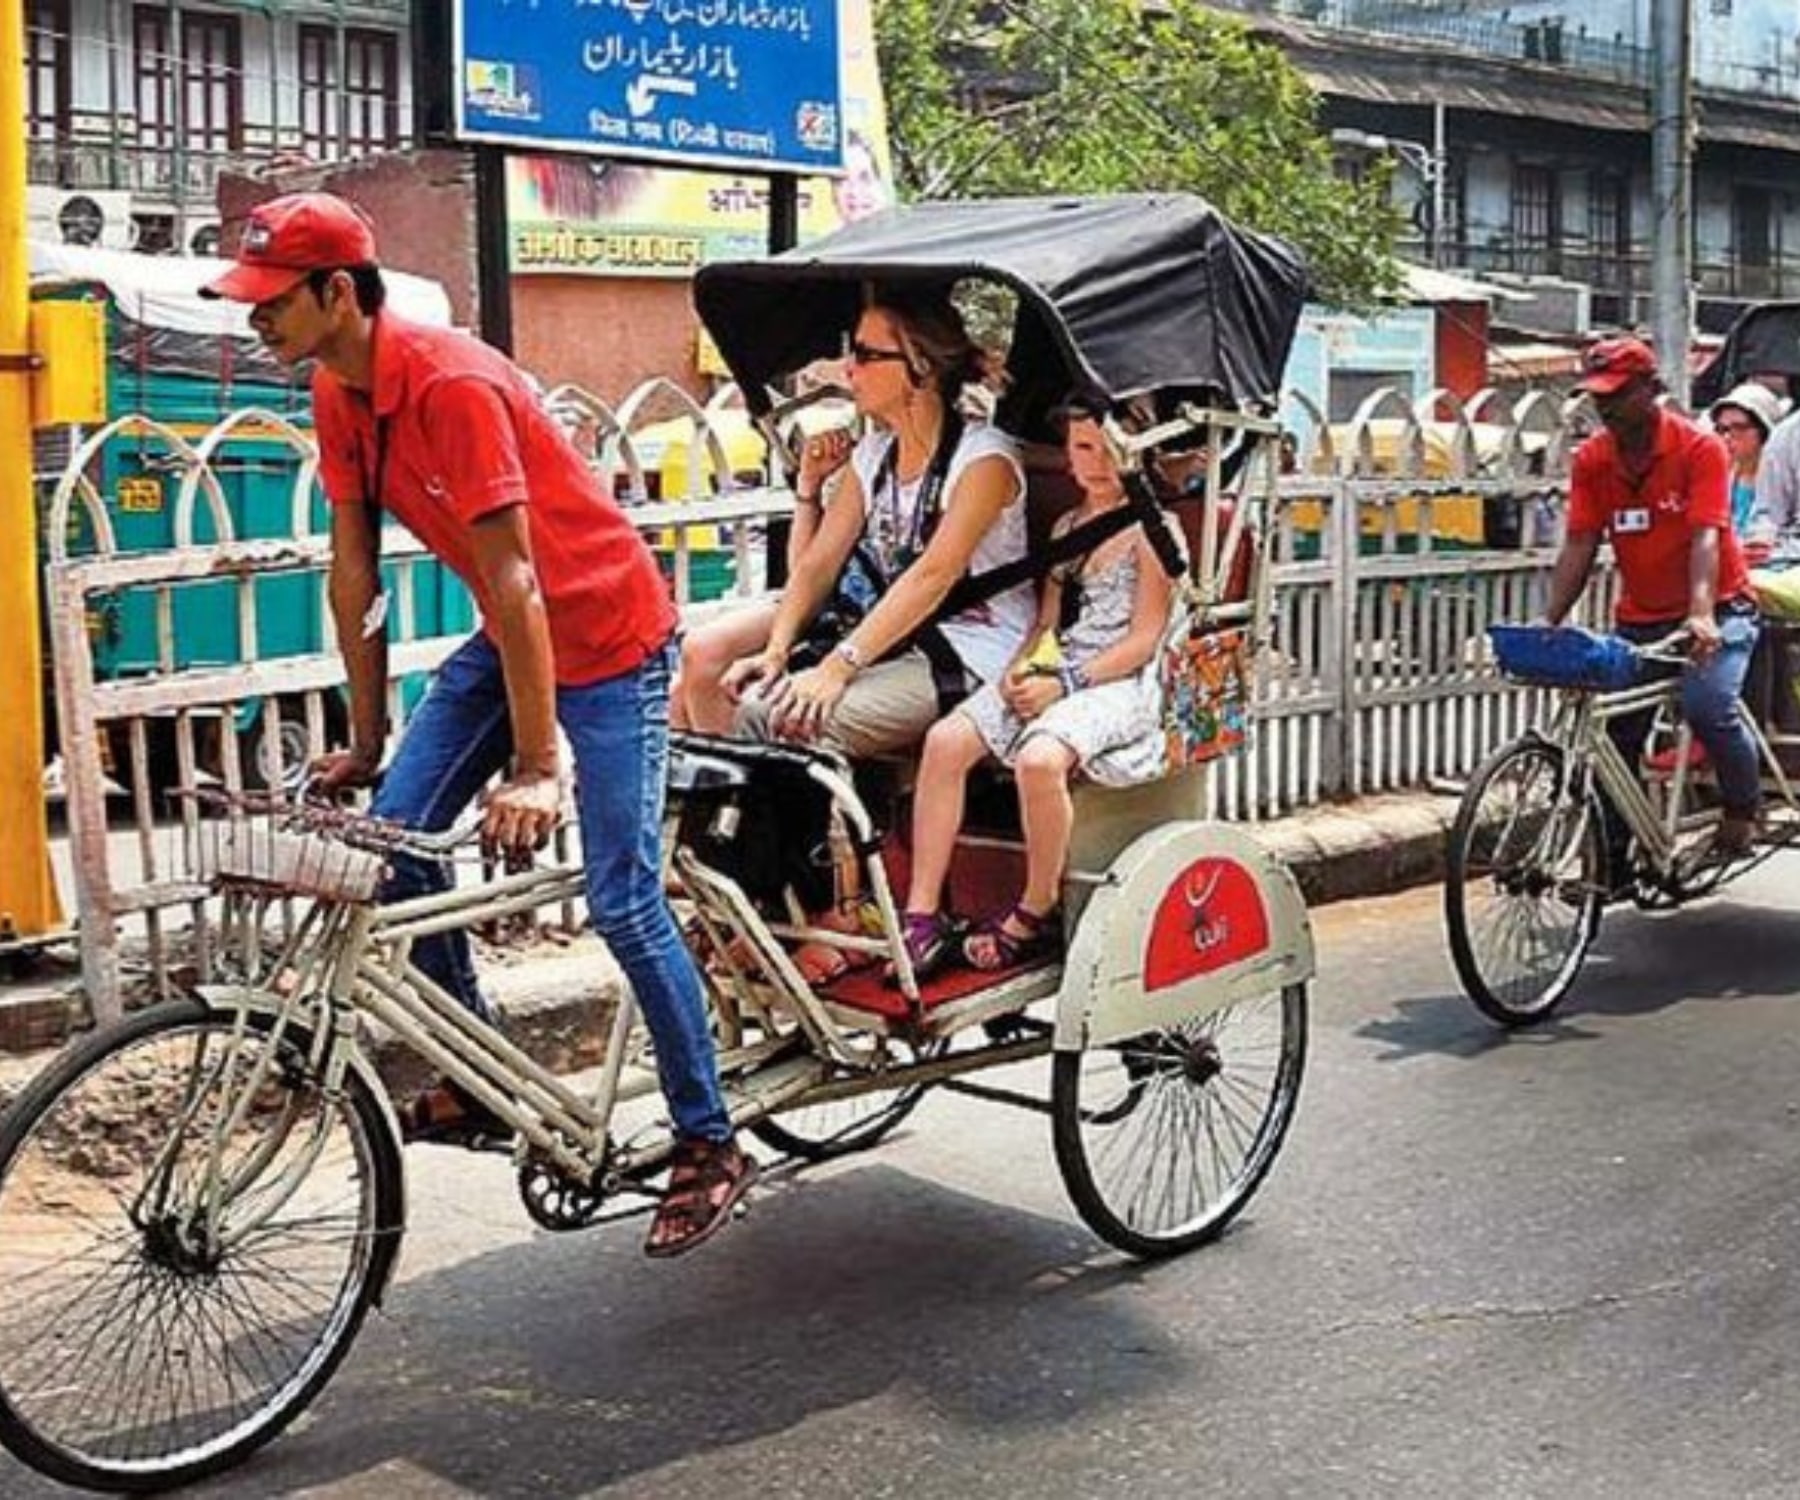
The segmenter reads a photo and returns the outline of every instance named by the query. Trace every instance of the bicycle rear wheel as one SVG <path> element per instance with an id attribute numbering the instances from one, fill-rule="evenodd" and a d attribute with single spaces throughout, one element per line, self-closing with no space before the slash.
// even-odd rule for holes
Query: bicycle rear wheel
<path id="1" fill-rule="evenodd" d="M 1216 1238 L 1254 1194 L 1274 1161 L 1295 1109 L 1304 1063 L 1307 1035 L 1307 987 L 1296 983 L 1181 1024 L 1096 1048 L 1054 1054 L 1051 1106 L 1055 1155 L 1071 1201 L 1090 1228 L 1109 1244 L 1141 1258 L 1167 1257 Z"/>
<path id="2" fill-rule="evenodd" d="M 1485 1015 L 1504 1026 L 1521 1026 L 1546 1019 L 1569 992 L 1598 927 L 1607 887 L 1606 847 L 1598 797 L 1570 789 L 1565 773 L 1566 757 L 1563 748 L 1532 737 L 1505 747 L 1481 767 L 1467 788 L 1450 835 L 1445 893 L 1445 916 L 1453 961 L 1468 996 Z"/>
<path id="3" fill-rule="evenodd" d="M 276 1034 L 266 1018 L 182 1000 L 144 1012 L 78 1046 L 34 1081 L 0 1122 L 0 1440 L 27 1464 L 67 1484 L 122 1492 L 162 1490 L 226 1470 L 275 1436 L 315 1398 L 347 1350 L 391 1269 L 403 1222 L 399 1153 L 372 1087 L 353 1071 L 329 1094 L 307 1070 L 309 1036 L 290 1025 Z"/>

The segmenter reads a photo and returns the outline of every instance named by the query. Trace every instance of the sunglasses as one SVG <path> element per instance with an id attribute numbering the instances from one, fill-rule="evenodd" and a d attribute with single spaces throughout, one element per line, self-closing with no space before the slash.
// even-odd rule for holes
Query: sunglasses
<path id="1" fill-rule="evenodd" d="M 865 365 L 889 362 L 905 362 L 908 357 L 903 350 L 873 346 L 853 340 L 846 345 L 846 357 L 855 364 Z"/>
<path id="2" fill-rule="evenodd" d="M 1745 421 L 1719 421 L 1714 424 L 1716 431 L 1720 433 L 1745 432 L 1755 430 L 1755 424 Z"/>

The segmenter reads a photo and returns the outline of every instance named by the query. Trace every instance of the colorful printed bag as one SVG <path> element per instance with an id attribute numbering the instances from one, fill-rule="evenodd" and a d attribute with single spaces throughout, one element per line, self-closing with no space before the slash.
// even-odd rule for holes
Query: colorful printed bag
<path id="1" fill-rule="evenodd" d="M 1159 659 L 1158 676 L 1168 771 L 1199 764 L 1242 748 L 1247 743 L 1251 694 L 1250 633 L 1244 626 L 1192 628 L 1183 620 L 1165 636 Z"/>

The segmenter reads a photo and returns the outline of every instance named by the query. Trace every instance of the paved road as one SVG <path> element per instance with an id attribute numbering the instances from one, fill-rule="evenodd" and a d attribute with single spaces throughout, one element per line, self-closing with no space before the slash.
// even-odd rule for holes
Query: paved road
<path id="1" fill-rule="evenodd" d="M 1455 996 L 1430 892 L 1324 910 L 1312 1064 L 1297 1125 L 1273 1178 L 1238 1228 L 1215 1248 L 1149 1268 L 1101 1252 L 1064 1205 L 1042 1118 L 936 1095 L 883 1152 L 764 1191 L 750 1219 L 690 1262 L 655 1267 L 637 1255 L 638 1223 L 567 1237 L 535 1236 L 513 1204 L 505 1164 L 437 1151 L 413 1154 L 416 1218 L 400 1286 L 312 1417 L 212 1495 L 361 1497 L 762 1495 L 788 1497 L 1492 1495 L 1789 1496 L 1800 1473 L 1800 1205 L 1800 903 L 1792 860 L 1755 876 L 1734 899 L 1667 919 L 1614 917 L 1564 1022 L 1532 1036 L 1502 1038 Z M 51 1494 L 0 1460 L 0 1496 Z"/>

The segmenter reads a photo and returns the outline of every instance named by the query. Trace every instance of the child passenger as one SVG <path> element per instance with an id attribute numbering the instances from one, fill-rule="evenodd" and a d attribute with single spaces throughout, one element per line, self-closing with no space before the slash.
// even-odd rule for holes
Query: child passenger
<path id="1" fill-rule="evenodd" d="M 910 889 L 904 916 L 904 940 L 916 975 L 923 979 L 957 958 L 982 971 L 1004 969 L 1054 951 L 1061 941 L 1060 894 L 1074 820 L 1069 780 L 1075 772 L 1111 786 L 1151 780 L 1163 773 L 1165 757 L 1154 661 L 1170 618 L 1174 587 L 1139 525 L 1131 525 L 1049 575 L 1042 592 L 1035 626 L 999 681 L 983 688 L 932 727 L 927 736 L 915 796 Z M 1028 864 L 1024 889 L 1012 906 L 970 931 L 943 910 L 943 889 L 964 811 L 966 777 L 979 761 L 990 755 L 1014 770 L 1020 803 Z M 1055 525 L 1058 536 L 1127 502 L 1124 484 L 1094 412 L 1075 406 L 1066 413 L 1065 452 L 1083 500 Z"/>

